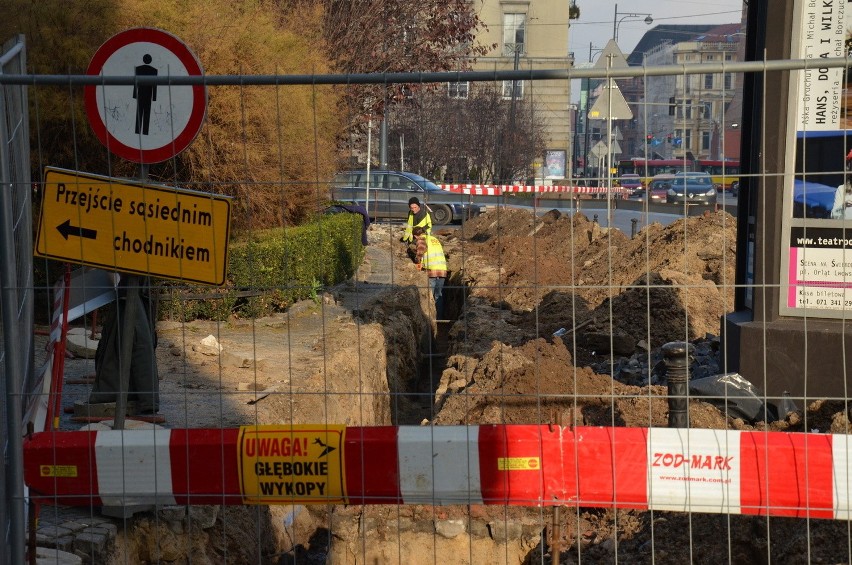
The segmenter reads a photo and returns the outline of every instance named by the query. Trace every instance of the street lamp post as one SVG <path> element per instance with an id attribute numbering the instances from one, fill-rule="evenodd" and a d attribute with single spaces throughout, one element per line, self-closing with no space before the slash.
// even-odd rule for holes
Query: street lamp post
<path id="1" fill-rule="evenodd" d="M 654 21 L 650 13 L 622 13 L 618 12 L 618 5 L 615 3 L 615 8 L 613 24 L 613 38 L 617 43 L 618 39 L 618 29 L 623 20 L 630 19 L 641 18 L 645 15 L 644 22 L 649 25 Z"/>
<path id="2" fill-rule="evenodd" d="M 584 164 L 583 169 L 584 177 L 588 179 L 589 173 L 589 167 L 588 163 L 589 157 L 590 130 L 589 123 L 589 109 L 590 81 L 589 77 L 581 80 L 584 92 L 585 90 L 584 115 L 584 151 L 583 158 Z M 589 63 L 592 63 L 593 53 L 604 52 L 603 48 L 597 49 L 593 47 L 593 42 L 589 43 Z"/>

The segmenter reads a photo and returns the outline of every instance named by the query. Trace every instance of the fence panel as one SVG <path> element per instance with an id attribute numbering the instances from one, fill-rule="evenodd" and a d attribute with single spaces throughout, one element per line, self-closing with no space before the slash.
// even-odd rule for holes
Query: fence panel
<path id="1" fill-rule="evenodd" d="M 29 436 L 17 453 L 20 476 L 5 476 L 6 498 L 14 502 L 3 516 L 7 531 L 23 538 L 23 482 L 40 504 L 39 541 L 50 551 L 76 551 L 98 562 L 172 562 L 204 555 L 212 562 L 350 561 L 416 563 L 604 562 L 849 561 L 848 396 L 819 393 L 815 369 L 804 367 L 804 389 L 776 399 L 769 370 L 747 380 L 727 364 L 733 337 L 720 334 L 720 319 L 736 309 L 734 292 L 778 290 L 767 278 L 740 284 L 735 277 L 738 210 L 779 189 L 783 163 L 743 172 L 741 197 L 719 191 L 717 205 L 692 206 L 625 196 L 609 171 L 579 185 L 569 169 L 563 183 L 527 171 L 501 180 L 512 136 L 497 130 L 477 130 L 480 119 L 464 110 L 440 113 L 424 88 L 388 113 L 391 144 L 403 140 L 387 159 L 426 174 L 443 187 L 378 167 L 373 124 L 347 116 L 345 165 L 330 166 L 317 100 L 375 85 L 467 80 L 498 93 L 504 81 L 521 80 L 532 94 L 546 81 L 610 78 L 604 70 L 364 75 L 145 77 L 163 91 L 200 84 L 209 90 L 208 122 L 195 142 L 199 153 L 139 168 L 105 152 L 101 170 L 70 171 L 68 163 L 52 161 L 36 192 L 56 224 L 32 226 L 27 143 L 3 156 L 3 170 L 18 171 L 3 202 L 5 245 L 19 245 L 3 263 L 3 283 L 4 374 L 26 376 L 27 407 L 49 390 L 44 406 L 57 406 L 58 427 Z M 411 260 L 418 251 L 402 243 L 411 192 L 432 212 L 432 232 L 442 245 L 448 273 L 442 288 Z M 736 90 L 747 74 L 766 84 L 806 63 L 789 60 L 768 63 L 619 69 L 647 85 L 657 78 L 737 72 Z M 63 343 L 75 356 L 52 358 L 62 369 L 40 373 L 63 384 L 35 383 L 33 364 L 48 363 L 29 330 L 65 318 L 73 329 L 38 341 Z M 26 77 L 31 94 L 49 91 L 72 109 L 102 77 Z M 475 169 L 458 157 L 464 134 L 475 131 L 494 158 L 491 179 L 459 178 Z M 33 247 L 56 279 L 58 262 L 86 263 L 61 283 L 31 279 Z M 11 139 L 27 140 L 25 87 L 0 82 L 17 95 Z M 23 404 L 14 385 L 5 398 L 7 437 L 17 437 L 9 419 Z M 241 109 L 234 137 L 224 130 L 221 100 Z M 205 285 L 211 264 L 227 260 L 225 285 Z M 33 320 L 36 289 L 55 310 Z M 450 148 L 439 167 L 429 137 L 440 137 Z M 279 134 L 291 118 L 308 143 Z M 123 399 L 106 385 L 123 377 L 132 394 Z M 309 104 L 307 117 L 286 113 L 297 100 Z M 120 77 L 114 82 L 130 91 L 140 77 Z M 95 349 L 120 353 L 95 365 Z M 219 150 L 241 159 L 204 161 Z M 120 283 L 94 267 L 123 272 Z M 73 155 L 74 162 L 98 163 L 91 155 Z M 376 220 L 362 233 L 362 211 Z M 92 141 L 78 131 L 74 147 Z M 230 225 L 216 209 L 229 205 Z M 525 98 L 515 110 L 533 114 Z"/>

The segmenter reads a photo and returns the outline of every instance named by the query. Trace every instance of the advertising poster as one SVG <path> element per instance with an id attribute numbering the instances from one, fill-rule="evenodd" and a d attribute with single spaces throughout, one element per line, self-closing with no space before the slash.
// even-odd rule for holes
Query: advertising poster
<path id="1" fill-rule="evenodd" d="M 545 156 L 545 179 L 561 179 L 565 178 L 566 164 L 566 158 L 567 152 L 564 150 L 547 150 Z"/>
<path id="2" fill-rule="evenodd" d="M 847 109 L 852 103 L 849 86 L 850 76 L 844 68 L 821 67 L 817 64 L 807 70 L 791 72 L 791 93 L 789 110 L 785 182 L 784 247 L 782 251 L 782 286 L 780 311 L 782 315 L 839 318 L 852 316 L 852 134 L 852 116 Z M 841 58 L 847 55 L 852 37 L 852 6 L 845 0 L 796 0 L 794 7 L 794 28 L 791 58 L 813 60 L 817 63 L 820 58 Z"/>

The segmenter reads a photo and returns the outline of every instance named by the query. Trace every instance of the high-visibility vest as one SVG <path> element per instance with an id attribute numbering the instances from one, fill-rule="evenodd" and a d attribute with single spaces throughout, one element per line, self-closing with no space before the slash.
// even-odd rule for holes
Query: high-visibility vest
<path id="1" fill-rule="evenodd" d="M 409 242 L 413 242 L 413 236 L 412 231 L 414 227 L 423 227 L 427 235 L 431 235 L 432 224 L 431 215 L 427 212 L 424 218 L 415 225 L 413 222 L 414 218 L 414 213 L 409 213 L 407 220 L 407 224 L 403 238 L 404 241 Z"/>
<path id="2" fill-rule="evenodd" d="M 433 277 L 445 277 L 447 269 L 447 261 L 440 241 L 435 236 L 427 235 L 426 240 L 427 247 L 425 255 L 422 257 L 421 262 L 422 269 L 428 271 L 428 276 Z"/>

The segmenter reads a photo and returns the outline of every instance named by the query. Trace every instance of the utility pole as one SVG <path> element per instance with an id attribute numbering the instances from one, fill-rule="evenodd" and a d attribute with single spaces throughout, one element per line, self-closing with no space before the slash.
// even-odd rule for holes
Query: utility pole
<path id="1" fill-rule="evenodd" d="M 515 151 L 514 133 L 515 112 L 516 100 L 516 96 L 518 84 L 517 79 L 513 79 L 512 84 L 510 106 L 510 110 L 508 131 L 511 141 L 509 148 L 512 153 Z M 519 70 L 519 64 L 520 46 L 516 44 L 515 48 L 513 69 L 516 71 Z M 512 180 L 510 179 L 504 179 L 504 185 L 506 180 Z"/>
<path id="2" fill-rule="evenodd" d="M 383 114 L 380 131 L 380 145 L 379 168 L 384 170 L 388 169 L 388 122 L 389 114 L 388 105 L 387 86 L 385 86 L 384 93 L 385 91 L 384 99 Z"/>

